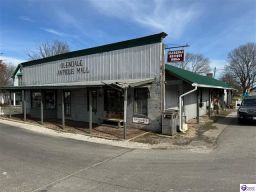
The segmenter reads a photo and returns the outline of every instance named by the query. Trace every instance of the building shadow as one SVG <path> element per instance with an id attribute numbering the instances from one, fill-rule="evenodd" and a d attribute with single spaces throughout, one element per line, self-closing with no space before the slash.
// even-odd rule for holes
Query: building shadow
<path id="1" fill-rule="evenodd" d="M 256 129 L 256 121 L 248 120 L 242 122 L 238 122 L 238 120 L 236 116 L 229 116 L 225 117 L 219 117 L 218 121 L 215 123 L 223 125 L 238 126 L 246 126 L 250 127 L 255 126 Z"/>

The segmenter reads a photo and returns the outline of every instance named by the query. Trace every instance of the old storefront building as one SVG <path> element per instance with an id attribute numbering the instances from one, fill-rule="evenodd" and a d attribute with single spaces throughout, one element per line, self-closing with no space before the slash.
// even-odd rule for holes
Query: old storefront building
<path id="1" fill-rule="evenodd" d="M 194 93 L 185 98 L 182 107 L 182 115 L 190 119 L 206 113 L 211 100 L 210 96 L 217 92 L 222 96 L 224 92 L 230 89 L 227 85 L 222 82 L 204 77 L 209 80 L 202 79 L 198 82 L 198 75 L 194 75 L 178 68 L 165 64 L 164 49 L 163 39 L 167 36 L 166 32 L 157 34 L 130 40 L 120 42 L 66 53 L 41 59 L 29 61 L 19 64 L 14 74 L 15 86 L 1 89 L 13 93 L 20 93 L 22 100 L 22 111 L 25 119 L 29 116 L 41 119 L 42 123 L 47 119 L 61 119 L 64 127 L 66 119 L 77 121 L 83 121 L 98 124 L 107 123 L 122 126 L 126 122 L 127 127 L 142 128 L 149 130 L 161 131 L 161 121 L 162 113 L 166 108 L 180 110 L 179 96 L 197 87 Z"/>
<path id="2" fill-rule="evenodd" d="M 17 90 L 23 90 L 24 106 L 23 112 L 28 116 L 42 118 L 42 121 L 50 118 L 64 119 L 69 119 L 90 122 L 90 103 L 92 110 L 91 118 L 93 123 L 101 123 L 109 121 L 120 121 L 120 126 L 127 118 L 127 126 L 140 127 L 145 126 L 149 129 L 159 129 L 161 116 L 161 84 L 162 79 L 161 72 L 161 66 L 163 69 L 163 38 L 167 35 L 164 33 L 154 35 L 87 49 L 71 52 L 42 59 L 25 62 L 20 64 L 17 69 L 22 75 L 18 86 L 13 87 L 12 91 Z"/>

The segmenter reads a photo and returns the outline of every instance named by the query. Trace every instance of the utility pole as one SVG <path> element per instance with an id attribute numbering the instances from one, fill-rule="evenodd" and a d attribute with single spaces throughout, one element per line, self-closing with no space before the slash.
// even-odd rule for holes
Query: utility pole
<path id="1" fill-rule="evenodd" d="M 216 71 L 216 67 L 214 67 L 214 72 L 213 76 L 215 79 Z"/>

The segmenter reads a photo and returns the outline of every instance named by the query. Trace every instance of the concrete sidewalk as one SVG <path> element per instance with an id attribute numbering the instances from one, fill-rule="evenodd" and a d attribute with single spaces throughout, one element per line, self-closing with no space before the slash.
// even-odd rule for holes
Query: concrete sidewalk
<path id="1" fill-rule="evenodd" d="M 210 130 L 204 132 L 202 135 L 201 139 L 192 141 L 190 144 L 192 146 L 205 146 L 209 148 L 216 148 L 218 143 L 218 139 L 228 125 L 233 121 L 236 116 L 236 112 L 231 112 L 230 114 L 223 118 L 221 118 L 216 122 L 211 125 L 216 128 L 212 129 L 208 129 Z"/>
<path id="2" fill-rule="evenodd" d="M 213 124 L 213 126 L 216 126 L 216 129 L 211 129 L 203 133 L 203 137 L 199 139 L 194 140 L 187 145 L 175 145 L 168 142 L 164 143 L 154 144 L 143 143 L 135 142 L 128 140 L 119 141 L 115 140 L 111 140 L 83 135 L 78 134 L 61 132 L 49 129 L 42 126 L 35 125 L 9 120 L 4 119 L 0 119 L 0 123 L 6 124 L 11 126 L 16 127 L 43 134 L 56 137 L 60 137 L 72 139 L 89 142 L 114 146 L 126 148 L 137 149 L 181 149 L 197 151 L 205 152 L 210 150 L 216 146 L 219 135 L 223 132 L 225 128 L 231 121 L 235 114 L 234 112 L 222 119 L 216 123 Z M 171 137 L 168 139 L 172 139 Z"/>

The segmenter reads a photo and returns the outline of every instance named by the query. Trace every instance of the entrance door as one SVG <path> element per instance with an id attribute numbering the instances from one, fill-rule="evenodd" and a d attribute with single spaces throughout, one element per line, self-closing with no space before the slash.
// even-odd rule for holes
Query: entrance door
<path id="1" fill-rule="evenodd" d="M 104 111 L 106 112 L 106 116 L 109 118 L 118 118 L 122 119 L 123 117 L 123 113 L 124 107 L 123 109 L 124 103 L 124 98 L 121 91 L 120 91 L 113 89 L 105 89 L 104 94 Z"/>
<path id="2" fill-rule="evenodd" d="M 65 116 L 69 117 L 70 115 L 71 117 L 71 92 L 69 91 L 64 91 L 64 108 Z"/>

